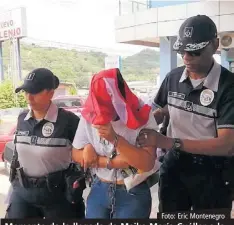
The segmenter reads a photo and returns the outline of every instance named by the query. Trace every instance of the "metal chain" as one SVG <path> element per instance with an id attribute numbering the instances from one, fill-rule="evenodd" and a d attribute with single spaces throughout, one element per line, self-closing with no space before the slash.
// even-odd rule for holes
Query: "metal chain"
<path id="1" fill-rule="evenodd" d="M 114 171 L 114 179 L 115 179 L 113 183 L 110 184 L 110 191 L 111 197 L 110 195 L 111 199 L 111 206 L 110 219 L 112 219 L 114 214 L 115 207 L 116 201 L 116 194 L 117 178 L 117 174 L 118 170 L 116 168 Z"/>
<path id="2" fill-rule="evenodd" d="M 110 184 L 109 189 L 111 204 L 110 219 L 112 219 L 114 214 L 115 207 L 116 201 L 116 193 L 117 179 L 118 169 L 114 169 L 114 181 Z M 109 144 L 109 142 L 102 138 L 100 138 L 99 142 L 103 145 L 105 146 Z M 112 154 L 115 150 L 116 152 L 115 146 L 112 150 Z M 104 150 L 103 148 L 104 152 L 106 152 L 105 149 Z"/>

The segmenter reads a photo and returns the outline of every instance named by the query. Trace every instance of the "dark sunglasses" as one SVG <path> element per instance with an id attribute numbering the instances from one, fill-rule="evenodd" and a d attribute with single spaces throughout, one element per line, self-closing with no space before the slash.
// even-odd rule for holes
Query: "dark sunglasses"
<path id="1" fill-rule="evenodd" d="M 180 51 L 182 52 L 178 52 L 183 58 L 186 52 L 189 56 L 193 57 L 197 57 L 201 56 L 201 55 L 203 51 L 194 51 L 190 52 L 186 51 Z"/>

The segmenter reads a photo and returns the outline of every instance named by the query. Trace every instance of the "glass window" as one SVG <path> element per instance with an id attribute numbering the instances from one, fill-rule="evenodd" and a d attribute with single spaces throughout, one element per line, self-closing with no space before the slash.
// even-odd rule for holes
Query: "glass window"
<path id="1" fill-rule="evenodd" d="M 81 105 L 81 101 L 78 99 L 56 99 L 52 101 L 54 102 L 53 103 L 57 105 L 59 107 L 80 107 Z"/>

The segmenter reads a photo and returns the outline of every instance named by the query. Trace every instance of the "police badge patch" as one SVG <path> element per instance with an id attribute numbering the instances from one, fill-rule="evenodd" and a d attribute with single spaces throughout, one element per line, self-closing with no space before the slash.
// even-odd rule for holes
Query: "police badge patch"
<path id="1" fill-rule="evenodd" d="M 200 101 L 203 106 L 207 106 L 211 104 L 214 98 L 214 93 L 213 91 L 209 89 L 206 89 L 202 91 L 200 95 Z"/>
<path id="2" fill-rule="evenodd" d="M 44 124 L 42 128 L 42 133 L 44 137 L 48 137 L 52 135 L 54 130 L 54 124 L 50 122 L 48 122 Z"/>

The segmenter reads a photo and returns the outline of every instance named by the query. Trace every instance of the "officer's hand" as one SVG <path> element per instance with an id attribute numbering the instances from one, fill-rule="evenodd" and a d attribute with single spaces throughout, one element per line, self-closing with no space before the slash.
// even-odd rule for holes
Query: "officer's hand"
<path id="1" fill-rule="evenodd" d="M 157 123 L 157 124 L 161 124 L 163 121 L 164 115 L 162 109 L 155 109 L 157 110 L 153 111 L 153 114 L 155 119 Z"/>
<path id="2" fill-rule="evenodd" d="M 167 106 L 163 107 L 165 108 L 157 109 L 154 111 L 153 112 L 154 117 L 157 123 L 158 124 L 159 124 L 163 123 L 164 117 L 170 118 L 168 108 Z"/>
<path id="3" fill-rule="evenodd" d="M 137 144 L 141 146 L 142 147 L 157 147 L 157 139 L 159 135 L 155 130 L 146 129 L 142 129 L 139 134 L 138 138 L 137 139 Z"/>
<path id="4" fill-rule="evenodd" d="M 108 141 L 112 143 L 114 142 L 116 135 L 116 134 L 110 122 L 109 124 L 105 125 L 94 125 L 94 128 L 96 128 L 100 137 L 103 138 Z"/>
<path id="5" fill-rule="evenodd" d="M 85 146 L 83 152 L 83 165 L 82 165 L 85 171 L 86 171 L 87 168 L 92 167 L 97 167 L 98 163 L 98 156 L 94 148 L 91 144 L 89 144 Z"/>

